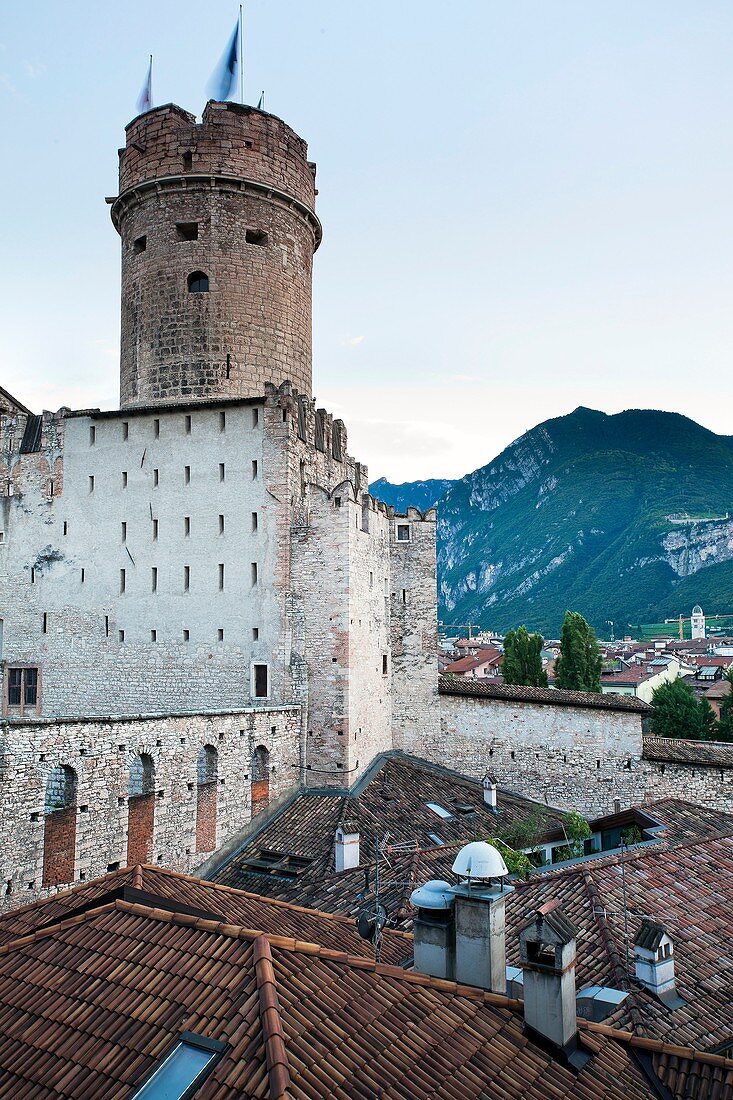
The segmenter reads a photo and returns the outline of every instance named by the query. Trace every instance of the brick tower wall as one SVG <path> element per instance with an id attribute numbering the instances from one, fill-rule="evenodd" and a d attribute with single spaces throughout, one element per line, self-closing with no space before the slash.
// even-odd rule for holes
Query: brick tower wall
<path id="1" fill-rule="evenodd" d="M 322 233 L 315 212 L 315 166 L 307 161 L 307 146 L 283 121 L 269 114 L 235 104 L 208 103 L 200 125 L 192 115 L 170 104 L 137 117 L 126 129 L 126 147 L 120 151 L 120 191 L 112 206 L 112 217 L 122 242 L 121 399 L 122 407 L 222 397 L 260 396 L 268 382 L 278 385 L 288 378 L 302 395 L 312 393 L 312 261 Z M 190 292 L 188 277 L 202 271 L 209 279 L 209 292 Z"/>

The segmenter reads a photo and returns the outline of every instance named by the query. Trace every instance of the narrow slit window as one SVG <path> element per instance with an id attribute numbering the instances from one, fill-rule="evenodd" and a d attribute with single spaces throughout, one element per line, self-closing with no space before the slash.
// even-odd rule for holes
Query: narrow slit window
<path id="1" fill-rule="evenodd" d="M 120 594 L 124 594 L 126 590 L 126 571 L 123 567 L 120 571 L 120 587 L 119 585 Z"/>
<path id="2" fill-rule="evenodd" d="M 157 641 L 157 630 L 153 629 L 151 629 L 150 635 L 150 639 L 152 643 L 158 642 Z"/>
<path id="3" fill-rule="evenodd" d="M 90 446 L 96 444 L 96 426 L 92 425 L 89 430 L 89 440 Z"/>
<path id="4" fill-rule="evenodd" d="M 124 520 L 121 523 L 121 540 L 123 543 L 126 542 L 127 536 L 127 524 Z"/>
<path id="5" fill-rule="evenodd" d="M 94 492 L 95 484 L 95 479 L 94 475 L 89 475 L 88 482 L 88 486 L 90 494 Z"/>
<path id="6" fill-rule="evenodd" d="M 388 655 L 383 653 L 382 658 L 382 675 L 387 677 L 388 671 Z"/>
<path id="7" fill-rule="evenodd" d="M 159 522 L 157 518 L 152 519 L 152 538 L 154 541 L 158 539 L 159 529 Z"/>
<path id="8" fill-rule="evenodd" d="M 191 520 L 189 516 L 184 516 L 184 536 L 189 538 L 191 531 Z"/>
<path id="9" fill-rule="evenodd" d="M 187 414 L 185 416 L 185 434 L 191 434 L 192 426 L 192 419 L 191 415 Z"/>
<path id="10" fill-rule="evenodd" d="M 225 529 L 225 516 L 221 513 L 218 518 L 219 530 L 219 534 L 223 536 Z"/>
<path id="11" fill-rule="evenodd" d="M 153 486 L 158 488 L 159 482 L 159 470 L 155 467 L 153 470 Z"/>
<path id="12" fill-rule="evenodd" d="M 188 592 L 190 589 L 190 566 L 186 565 L 183 571 L 183 586 L 184 592 Z"/>
<path id="13" fill-rule="evenodd" d="M 252 479 L 257 481 L 258 477 L 258 464 L 257 460 L 252 460 Z"/>
<path id="14" fill-rule="evenodd" d="M 225 569 L 224 564 L 220 563 L 218 566 L 218 584 L 219 590 L 224 590 Z"/>
<path id="15" fill-rule="evenodd" d="M 158 583 L 158 571 L 157 567 L 152 567 L 151 572 L 151 590 L 153 593 L 157 593 Z"/>
<path id="16" fill-rule="evenodd" d="M 45 635 L 48 631 L 48 615 L 44 611 L 42 619 L 42 631 Z"/>
<path id="17" fill-rule="evenodd" d="M 125 489 L 128 487 L 128 475 L 127 471 L 122 471 L 122 488 Z"/>
<path id="18" fill-rule="evenodd" d="M 217 638 L 218 642 L 223 642 L 224 640 L 224 629 L 220 627 L 217 631 Z"/>
<path id="19" fill-rule="evenodd" d="M 226 414 L 224 411 L 220 411 L 219 416 L 219 431 L 223 433 L 226 429 Z"/>
<path id="20" fill-rule="evenodd" d="M 122 437 L 123 441 L 127 441 L 129 438 L 129 422 L 125 421 L 122 424 Z"/>
<path id="21" fill-rule="evenodd" d="M 259 640 L 259 628 L 255 627 L 253 628 L 252 629 L 252 640 L 256 642 L 257 641 Z"/>
<path id="22" fill-rule="evenodd" d="M 159 418 L 155 418 L 153 422 L 153 430 L 154 438 L 159 438 L 160 434 L 160 422 Z"/>
<path id="23" fill-rule="evenodd" d="M 251 513 L 251 526 L 252 532 L 256 532 L 258 529 L 258 513 L 255 511 Z"/>
<path id="24" fill-rule="evenodd" d="M 187 643 L 190 639 L 190 631 L 187 629 L 183 629 L 183 641 Z"/>
<path id="25" fill-rule="evenodd" d="M 259 409 L 260 408 L 256 407 L 252 409 L 252 427 L 254 428 L 258 427 L 259 423 Z"/>
<path id="26" fill-rule="evenodd" d="M 225 468 L 225 464 L 220 462 L 219 467 L 219 479 L 221 482 L 225 481 L 225 475 L 226 477 Z"/>
<path id="27" fill-rule="evenodd" d="M 251 580 L 252 586 L 256 586 L 258 583 L 258 564 L 255 562 L 251 562 Z"/>
<path id="28" fill-rule="evenodd" d="M 189 464 L 184 467 L 184 484 L 190 484 L 191 478 L 191 468 Z"/>

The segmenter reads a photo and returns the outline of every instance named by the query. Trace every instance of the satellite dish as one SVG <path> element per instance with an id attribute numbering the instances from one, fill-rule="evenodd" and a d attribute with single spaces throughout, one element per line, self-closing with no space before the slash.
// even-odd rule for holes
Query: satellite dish
<path id="1" fill-rule="evenodd" d="M 493 845 L 483 841 L 475 841 L 464 846 L 459 852 L 453 864 L 452 869 L 454 873 L 471 881 L 479 881 L 506 876 L 509 872 L 503 858 L 500 853 Z"/>
<path id="2" fill-rule="evenodd" d="M 384 906 L 380 904 L 373 904 L 359 911 L 356 921 L 356 924 L 359 935 L 370 943 L 374 942 L 377 932 L 382 930 L 387 922 L 387 912 Z"/>

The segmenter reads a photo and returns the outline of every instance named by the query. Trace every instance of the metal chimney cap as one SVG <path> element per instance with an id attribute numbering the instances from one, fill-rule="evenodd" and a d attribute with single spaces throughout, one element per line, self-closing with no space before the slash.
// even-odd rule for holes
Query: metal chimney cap
<path id="1" fill-rule="evenodd" d="M 443 880 L 431 880 L 412 892 L 410 899 L 411 904 L 418 908 L 437 910 L 449 910 L 453 905 L 455 899 L 449 883 Z"/>
<path id="2" fill-rule="evenodd" d="M 501 853 L 493 845 L 483 841 L 474 841 L 464 846 L 457 855 L 452 867 L 453 873 L 473 881 L 479 881 L 506 876 L 509 872 Z"/>

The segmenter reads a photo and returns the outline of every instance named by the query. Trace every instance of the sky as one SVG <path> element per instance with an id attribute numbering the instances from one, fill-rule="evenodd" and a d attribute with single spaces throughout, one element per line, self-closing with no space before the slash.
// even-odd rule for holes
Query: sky
<path id="1" fill-rule="evenodd" d="M 245 101 L 264 103 L 303 136 L 318 167 L 318 209 L 325 235 L 314 265 L 314 396 L 347 423 L 350 454 L 392 481 L 461 476 L 491 461 L 507 444 L 535 424 L 583 405 L 613 413 L 629 407 L 680 411 L 719 433 L 732 433 L 733 255 L 733 4 L 728 0 L 511 0 L 247 0 L 245 7 Z M 5 5 L 0 26 L 0 251 L 4 278 L 0 298 L 0 384 L 32 408 L 115 406 L 118 400 L 119 244 L 103 198 L 116 194 L 117 149 L 132 116 L 150 52 L 154 53 L 154 103 L 174 102 L 201 115 L 206 85 L 236 21 L 238 6 L 223 0 L 126 0 L 126 4 L 41 2 Z"/>

